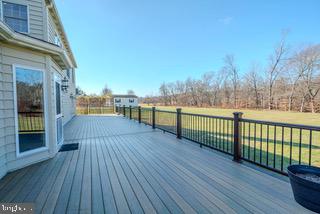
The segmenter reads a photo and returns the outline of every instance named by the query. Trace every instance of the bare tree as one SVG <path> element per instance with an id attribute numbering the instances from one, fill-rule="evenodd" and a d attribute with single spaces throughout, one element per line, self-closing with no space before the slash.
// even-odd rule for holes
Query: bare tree
<path id="1" fill-rule="evenodd" d="M 268 94 L 268 107 L 270 111 L 273 107 L 273 102 L 274 96 L 273 92 L 275 83 L 278 77 L 283 70 L 285 66 L 285 60 L 288 53 L 288 48 L 286 42 L 286 36 L 285 34 L 279 43 L 275 48 L 273 53 L 270 57 L 269 60 L 269 64 L 267 70 L 266 69 L 267 74 Z"/>
<path id="2" fill-rule="evenodd" d="M 318 94 L 320 90 L 320 45 L 316 45 L 318 46 L 312 46 L 308 48 L 305 50 L 308 57 L 307 56 L 306 65 L 306 71 L 304 77 L 303 75 L 305 87 L 308 93 L 310 100 L 310 104 L 311 112 L 315 114 L 315 99 Z"/>
<path id="3" fill-rule="evenodd" d="M 176 89 L 176 84 L 174 83 L 169 83 L 168 82 L 167 87 L 169 93 L 171 106 L 173 104 L 175 104 L 176 105 L 178 101 L 178 92 L 176 91 L 177 87 Z"/>
<path id="4" fill-rule="evenodd" d="M 159 89 L 160 94 L 164 101 L 164 104 L 167 105 L 168 105 L 170 101 L 168 88 L 166 83 L 162 83 Z"/>
<path id="5" fill-rule="evenodd" d="M 224 61 L 225 65 L 223 69 L 228 76 L 231 82 L 233 91 L 233 107 L 236 108 L 237 108 L 238 89 L 239 89 L 240 85 L 239 74 L 239 70 L 236 65 L 235 63 L 235 59 L 233 55 L 226 55 L 224 59 Z"/>
<path id="6" fill-rule="evenodd" d="M 108 87 L 107 83 L 102 90 L 102 95 L 104 95 L 111 96 L 112 94 L 112 90 Z"/>
<path id="7" fill-rule="evenodd" d="M 86 94 L 78 85 L 76 88 L 76 96 L 86 96 Z"/>
<path id="8" fill-rule="evenodd" d="M 186 81 L 186 87 L 187 91 L 190 95 L 190 99 L 191 105 L 198 106 L 197 89 L 197 81 L 193 79 L 189 78 Z"/>
<path id="9" fill-rule="evenodd" d="M 251 69 L 250 70 L 246 75 L 246 80 L 249 86 L 249 91 L 252 91 L 253 93 L 254 100 L 255 104 L 255 108 L 257 108 L 259 107 L 260 99 L 259 92 L 260 90 L 261 78 L 259 74 L 260 72 L 259 67 L 257 64 L 253 64 Z M 247 95 L 247 97 L 251 97 L 249 96 Z"/>
<path id="10" fill-rule="evenodd" d="M 135 92 L 133 90 L 129 89 L 127 92 L 127 95 L 135 95 Z"/>
<path id="11" fill-rule="evenodd" d="M 288 80 L 290 89 L 288 100 L 288 111 L 292 111 L 292 106 L 295 93 L 300 80 L 301 80 L 305 73 L 308 67 L 307 63 L 308 59 L 308 53 L 303 49 L 294 55 L 288 62 L 287 66 L 287 70 L 284 74 L 284 77 Z"/>

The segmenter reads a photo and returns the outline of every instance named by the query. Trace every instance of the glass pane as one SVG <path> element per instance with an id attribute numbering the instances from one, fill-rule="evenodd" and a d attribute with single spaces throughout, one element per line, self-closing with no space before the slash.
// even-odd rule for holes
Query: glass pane
<path id="1" fill-rule="evenodd" d="M 59 83 L 57 81 L 56 83 L 56 87 L 55 85 L 56 89 L 56 113 L 57 115 L 61 114 L 61 87 Z"/>
<path id="2" fill-rule="evenodd" d="M 20 32 L 26 32 L 28 31 L 28 27 L 27 6 L 23 5 L 16 4 L 5 2 L 3 2 L 3 9 L 4 19 L 5 23 L 9 26 L 14 30 Z"/>
<path id="3" fill-rule="evenodd" d="M 23 152 L 46 146 L 45 145 L 45 133 L 44 102 L 43 73 L 40 71 L 28 70 L 30 69 L 16 68 L 16 85 L 17 99 L 18 121 L 19 147 L 20 152 Z"/>
<path id="4" fill-rule="evenodd" d="M 7 25 L 11 27 L 14 31 L 21 32 L 26 32 L 24 33 L 28 32 L 28 28 L 27 21 L 25 20 L 21 20 L 13 18 L 5 17 L 4 16 L 4 20 Z"/>
<path id="5" fill-rule="evenodd" d="M 56 122 L 57 124 L 56 123 L 57 127 L 57 143 L 58 143 L 62 142 L 63 132 L 62 117 L 61 117 L 59 118 L 58 118 Z"/>

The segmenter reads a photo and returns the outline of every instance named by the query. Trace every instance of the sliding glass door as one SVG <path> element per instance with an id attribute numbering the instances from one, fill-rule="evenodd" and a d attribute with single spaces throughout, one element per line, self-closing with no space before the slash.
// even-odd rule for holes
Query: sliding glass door
<path id="1" fill-rule="evenodd" d="M 15 67 L 15 79 L 16 77 L 15 86 L 15 97 L 17 116 L 17 154 L 24 153 L 28 153 L 45 147 L 46 145 L 45 107 L 44 72 L 38 70 L 30 69 L 19 67 Z"/>

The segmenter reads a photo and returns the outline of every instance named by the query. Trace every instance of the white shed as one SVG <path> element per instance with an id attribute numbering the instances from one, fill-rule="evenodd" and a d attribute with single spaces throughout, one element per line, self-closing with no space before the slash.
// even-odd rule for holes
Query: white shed
<path id="1" fill-rule="evenodd" d="M 123 105 L 130 107 L 128 106 L 136 107 L 140 104 L 138 102 L 138 97 L 135 95 L 113 95 L 113 101 L 115 106 L 125 106 Z"/>

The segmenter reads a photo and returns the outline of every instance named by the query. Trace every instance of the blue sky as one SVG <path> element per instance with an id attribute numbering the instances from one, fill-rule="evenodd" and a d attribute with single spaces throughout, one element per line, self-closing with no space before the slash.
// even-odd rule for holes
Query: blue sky
<path id="1" fill-rule="evenodd" d="M 134 90 L 137 95 L 156 94 L 161 83 L 170 81 L 183 80 L 188 77 L 199 78 L 205 72 L 218 70 L 222 65 L 222 58 L 227 54 L 234 54 L 242 73 L 249 69 L 253 62 L 259 62 L 264 65 L 277 42 L 281 37 L 281 33 L 284 29 L 289 30 L 288 43 L 295 48 L 307 44 L 320 42 L 320 29 L 319 25 L 320 17 L 320 0 L 270 0 L 266 1 L 248 0 L 126 0 L 92 0 L 79 3 L 79 0 L 56 0 L 57 6 L 78 64 L 77 75 L 77 85 L 88 93 L 100 93 L 105 83 L 116 93 L 125 93 L 129 89 Z"/>

